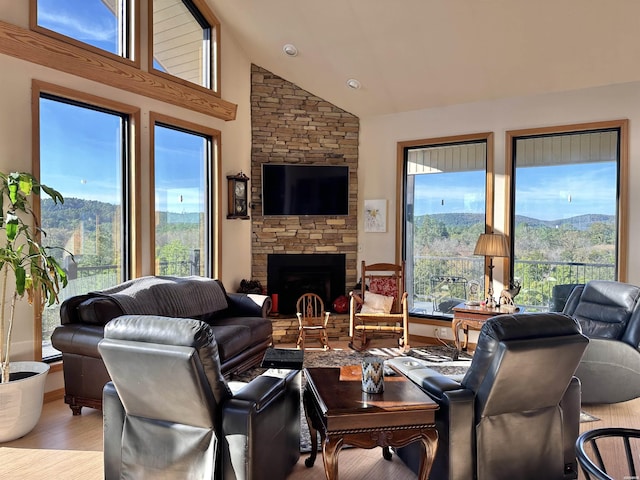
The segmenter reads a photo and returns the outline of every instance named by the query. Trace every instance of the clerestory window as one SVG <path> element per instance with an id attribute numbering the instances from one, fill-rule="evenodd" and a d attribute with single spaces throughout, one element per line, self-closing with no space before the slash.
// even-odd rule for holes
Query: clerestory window
<path id="1" fill-rule="evenodd" d="M 218 69 L 219 47 L 219 22 L 202 0 L 150 0 L 151 22 L 150 21 L 152 53 L 149 68 L 157 73 L 168 76 L 218 92 L 219 76 Z"/>
<path id="2" fill-rule="evenodd" d="M 34 21 L 32 28 L 52 36 L 61 36 L 66 40 L 108 53 L 124 59 L 135 61 L 137 57 L 134 53 L 136 43 L 134 39 L 135 27 L 134 0 L 31 0 L 31 11 L 36 13 L 32 17 Z"/>

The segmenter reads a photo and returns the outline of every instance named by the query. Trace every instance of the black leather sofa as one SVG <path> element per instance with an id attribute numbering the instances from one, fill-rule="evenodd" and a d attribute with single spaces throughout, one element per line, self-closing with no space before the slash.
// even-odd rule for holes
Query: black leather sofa
<path id="1" fill-rule="evenodd" d="M 430 475 L 430 480 L 574 480 L 578 475 L 575 446 L 579 431 L 580 401 L 580 382 L 573 375 L 589 341 L 581 332 L 578 323 L 569 316 L 558 313 L 531 314 L 502 315 L 489 319 L 482 327 L 472 362 L 464 378 L 459 382 L 423 365 L 419 359 L 397 357 L 386 362 L 401 372 L 423 389 L 439 406 L 436 416 L 436 427 L 439 435 L 438 446 Z M 398 454 L 413 471 L 417 472 L 422 453 L 421 445 L 416 442 L 398 450 Z"/>
<path id="2" fill-rule="evenodd" d="M 65 401 L 70 407 L 74 415 L 79 415 L 83 406 L 101 409 L 103 388 L 110 378 L 98 349 L 98 344 L 103 338 L 105 324 L 113 319 L 126 314 L 158 315 L 202 320 L 210 325 L 218 345 L 222 373 L 229 378 L 260 363 L 265 351 L 272 343 L 272 322 L 266 317 L 270 309 L 271 302 L 268 296 L 233 293 L 227 293 L 221 281 L 199 277 L 171 277 L 149 276 L 128 281 L 110 289 L 72 297 L 63 302 L 60 309 L 61 325 L 56 328 L 52 336 L 52 345 L 62 353 L 65 389 Z"/>

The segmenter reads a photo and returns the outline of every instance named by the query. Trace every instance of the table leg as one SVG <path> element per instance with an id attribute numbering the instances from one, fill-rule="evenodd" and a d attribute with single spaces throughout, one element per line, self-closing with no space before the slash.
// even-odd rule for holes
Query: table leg
<path id="1" fill-rule="evenodd" d="M 307 390 L 305 388 L 303 395 L 303 405 L 310 436 L 311 448 L 310 456 L 305 461 L 305 467 L 310 468 L 314 465 L 317 455 L 317 431 L 313 424 L 311 416 L 312 415 L 311 410 L 315 408 L 313 404 L 312 394 Z"/>
<path id="2" fill-rule="evenodd" d="M 451 325 L 452 330 L 454 339 L 454 343 L 457 350 L 459 353 L 461 350 L 461 348 L 459 334 L 459 330 L 460 320 L 454 317 L 454 318 Z"/>
<path id="3" fill-rule="evenodd" d="M 469 327 L 468 325 L 464 325 L 463 328 L 464 339 L 462 344 L 461 346 L 462 350 L 465 350 L 465 352 L 468 348 Z"/>
<path id="4" fill-rule="evenodd" d="M 323 459 L 324 463 L 326 480 L 338 480 L 338 456 L 343 444 L 343 436 L 327 436 L 321 440 L 323 440 Z"/>
<path id="5" fill-rule="evenodd" d="M 423 448 L 423 453 L 418 474 L 418 480 L 427 480 L 429 476 L 436 452 L 437 447 L 438 435 L 436 430 L 432 429 L 422 433 L 420 438 Z"/>

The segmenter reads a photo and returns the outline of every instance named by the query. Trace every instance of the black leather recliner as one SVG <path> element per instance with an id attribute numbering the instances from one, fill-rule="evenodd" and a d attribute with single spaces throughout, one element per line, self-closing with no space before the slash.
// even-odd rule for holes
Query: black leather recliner
<path id="1" fill-rule="evenodd" d="M 568 299 L 563 312 L 575 318 L 581 324 L 583 333 L 590 338 L 590 343 L 575 374 L 582 382 L 582 402 L 586 404 L 616 403 L 640 397 L 640 352 L 638 348 L 640 344 L 640 287 L 616 281 L 590 281 L 585 285 L 574 288 Z"/>
<path id="2" fill-rule="evenodd" d="M 284 479 L 299 458 L 300 420 L 300 372 L 296 370 L 269 370 L 249 383 L 226 382 L 221 371 L 216 341 L 209 326 L 204 321 L 137 315 L 117 317 L 105 326 L 105 337 L 98 346 L 112 381 L 105 386 L 103 397 L 104 439 L 104 479 L 134 478 L 139 479 L 214 479 L 235 480 Z"/>
<path id="3" fill-rule="evenodd" d="M 578 478 L 575 444 L 579 431 L 580 399 L 580 382 L 573 375 L 588 343 L 577 322 L 569 316 L 557 313 L 502 315 L 489 319 L 482 328 L 470 367 L 460 383 L 422 365 L 418 359 L 400 357 L 387 361 L 417 384 L 439 404 L 436 414 L 436 425 L 439 436 L 438 446 L 430 476 L 430 480 L 561 480 Z M 422 451 L 418 443 L 398 449 L 398 454 L 416 473 Z"/>

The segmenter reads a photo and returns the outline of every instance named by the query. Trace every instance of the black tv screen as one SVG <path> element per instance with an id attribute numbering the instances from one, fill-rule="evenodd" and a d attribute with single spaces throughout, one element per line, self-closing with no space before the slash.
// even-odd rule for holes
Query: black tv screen
<path id="1" fill-rule="evenodd" d="M 297 165 L 263 164 L 262 173 L 262 193 L 263 215 L 348 215 L 349 177 L 349 166 L 319 165 Z"/>

